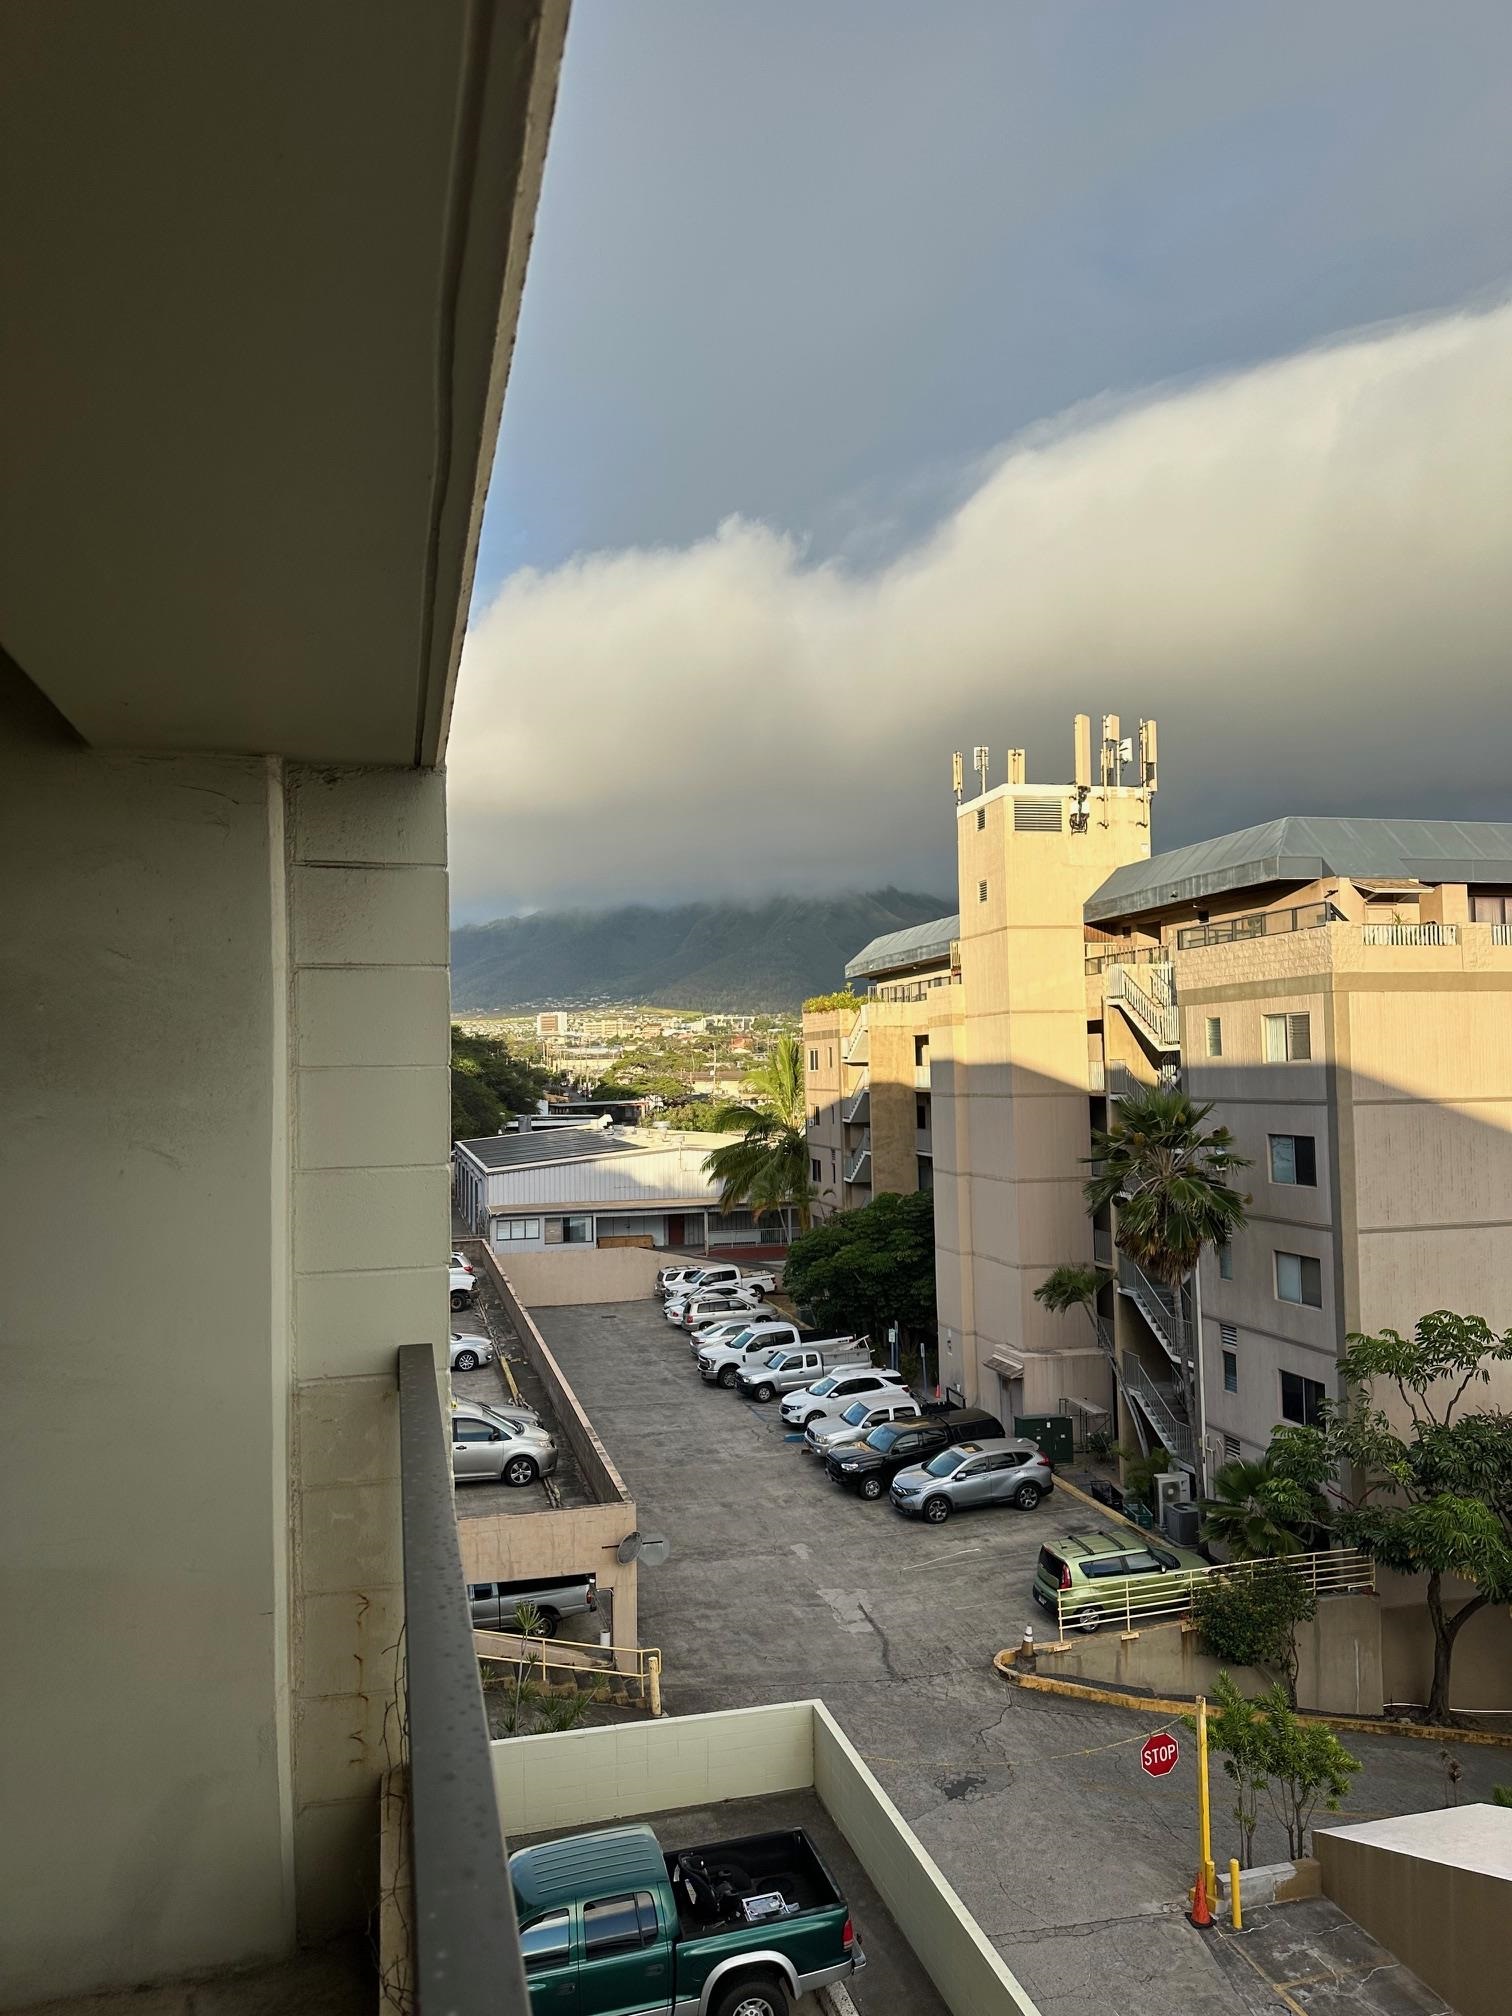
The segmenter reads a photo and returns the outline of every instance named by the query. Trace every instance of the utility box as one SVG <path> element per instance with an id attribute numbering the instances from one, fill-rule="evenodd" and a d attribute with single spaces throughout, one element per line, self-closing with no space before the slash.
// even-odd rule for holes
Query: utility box
<path id="1" fill-rule="evenodd" d="M 1188 1471 L 1158 1473 L 1153 1480 L 1155 1509 L 1157 1522 L 1163 1530 L 1170 1531 L 1167 1522 L 1170 1508 L 1191 1505 L 1193 1498 L 1193 1479 Z"/>
<path id="2" fill-rule="evenodd" d="M 1074 1447 L 1073 1426 L 1071 1417 L 1064 1415 L 1015 1416 L 1012 1429 L 1016 1436 L 1032 1438 L 1055 1465 L 1068 1464 L 1073 1460 Z"/>

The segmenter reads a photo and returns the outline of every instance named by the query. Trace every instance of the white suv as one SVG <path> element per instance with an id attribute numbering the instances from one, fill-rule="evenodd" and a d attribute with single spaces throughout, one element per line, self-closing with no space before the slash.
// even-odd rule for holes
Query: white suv
<path id="1" fill-rule="evenodd" d="M 906 1382 L 902 1374 L 885 1368 L 863 1368 L 827 1374 L 812 1385 L 784 1397 L 780 1409 L 782 1420 L 789 1425 L 806 1428 L 812 1423 L 836 1419 L 857 1399 L 891 1394 L 897 1388 L 906 1392 Z"/>

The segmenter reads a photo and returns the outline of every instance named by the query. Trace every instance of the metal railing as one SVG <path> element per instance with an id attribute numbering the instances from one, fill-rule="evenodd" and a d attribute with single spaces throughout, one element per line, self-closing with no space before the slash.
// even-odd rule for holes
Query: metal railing
<path id="1" fill-rule="evenodd" d="M 601 1675 L 607 1683 L 617 1678 L 632 1681 L 651 1717 L 661 1716 L 662 1655 L 659 1647 L 603 1645 L 600 1641 L 580 1645 L 568 1640 L 550 1640 L 522 1633 L 476 1631 L 473 1638 L 478 1658 L 509 1667 L 523 1666 L 527 1674 L 538 1672 L 544 1685 L 549 1673 Z"/>
<path id="2" fill-rule="evenodd" d="M 1135 965 L 1166 962 L 1170 956 L 1170 948 L 1166 945 L 1120 947 L 1094 950 L 1088 949 L 1084 954 L 1084 964 L 1087 975 L 1095 975 L 1115 965 Z"/>
<path id="3" fill-rule="evenodd" d="M 1125 1392 L 1138 1403 L 1173 1459 L 1184 1467 L 1193 1467 L 1193 1438 L 1190 1426 L 1175 1411 L 1177 1403 L 1174 1387 L 1160 1385 L 1150 1377 L 1139 1360 L 1129 1351 L 1121 1356 L 1120 1365 Z"/>
<path id="4" fill-rule="evenodd" d="M 1181 1067 L 1178 1062 L 1165 1061 L 1157 1065 L 1154 1079 L 1137 1076 L 1126 1062 L 1116 1062 L 1106 1067 L 1105 1082 L 1108 1095 L 1116 1098 L 1128 1096 L 1159 1086 L 1178 1086 L 1181 1081 Z"/>
<path id="5" fill-rule="evenodd" d="M 861 1143 L 845 1166 L 844 1173 L 844 1181 L 849 1184 L 859 1182 L 863 1167 L 870 1161 L 871 1151 L 870 1131 L 868 1127 L 864 1133 Z"/>
<path id="6" fill-rule="evenodd" d="M 1338 1595 L 1371 1593 L 1375 1588 L 1374 1562 L 1353 1549 L 1338 1550 L 1272 1559 L 1215 1564 L 1207 1569 L 1159 1571 L 1149 1570 L 1126 1577 L 1108 1577 L 1093 1585 L 1097 1594 L 1089 1601 L 1085 1595 L 1068 1605 L 1064 1591 L 1057 1598 L 1058 1635 L 1064 1640 L 1069 1630 L 1095 1630 L 1104 1624 L 1119 1623 L 1126 1633 L 1143 1625 L 1180 1618 L 1190 1612 L 1194 1593 L 1214 1579 L 1234 1580 L 1280 1567 L 1304 1580 L 1315 1600 Z"/>
<path id="7" fill-rule="evenodd" d="M 413 1901 L 413 1975 L 417 2016 L 526 2016 L 530 2006 L 521 1957 L 515 1904 L 507 1866 L 508 1852 L 494 1782 L 479 1670 L 457 1534 L 452 1475 L 431 1346 L 413 1343 L 397 1350 L 405 1620 L 404 1652 Z"/>
<path id="8" fill-rule="evenodd" d="M 1133 967 L 1115 966 L 1107 969 L 1104 979 L 1105 998 L 1122 1007 L 1158 1048 L 1170 1050 L 1179 1048 L 1180 1032 L 1179 1018 L 1169 966 L 1150 965 L 1140 969 L 1138 978 Z"/>
<path id="9" fill-rule="evenodd" d="M 870 997 L 875 1000 L 901 1003 L 925 1000 L 932 990 L 960 983 L 960 971 L 952 971 L 904 983 L 874 985 L 869 989 Z"/>
<path id="10" fill-rule="evenodd" d="M 1422 923 L 1366 923 L 1361 927 L 1363 943 L 1368 946 L 1424 947 L 1435 946 L 1452 946 L 1458 944 L 1458 926 L 1451 923 L 1426 922 Z"/>
<path id="11" fill-rule="evenodd" d="M 1093 1256 L 1095 1264 L 1108 1268 L 1112 1263 L 1112 1236 L 1109 1230 L 1095 1226 L 1092 1231 Z"/>
<path id="12" fill-rule="evenodd" d="M 868 1062 L 867 1058 L 856 1054 L 868 1046 L 868 1028 L 866 1012 L 864 1008 L 859 1012 L 850 1034 L 845 1040 L 842 1051 L 845 1063 Z"/>
<path id="13" fill-rule="evenodd" d="M 1150 1329 L 1174 1365 L 1188 1358 L 1185 1322 L 1177 1312 L 1175 1296 L 1169 1288 L 1153 1279 L 1126 1253 L 1119 1249 L 1117 1289 L 1135 1303 Z"/>
<path id="14" fill-rule="evenodd" d="M 1177 931 L 1176 944 L 1179 950 L 1194 949 L 1272 935 L 1280 935 L 1323 926 L 1331 921 L 1331 906 L 1323 902 L 1284 909 L 1260 912 L 1183 927 Z"/>
<path id="15" fill-rule="evenodd" d="M 1493 946 L 1507 946 L 1512 945 L 1512 924 L 1494 924 L 1490 925 L 1491 942 Z"/>
<path id="16" fill-rule="evenodd" d="M 863 1118 L 865 1110 L 869 1108 L 869 1070 L 864 1072 L 858 1086 L 850 1099 L 842 1108 L 842 1122 L 847 1125 L 854 1124 Z"/>

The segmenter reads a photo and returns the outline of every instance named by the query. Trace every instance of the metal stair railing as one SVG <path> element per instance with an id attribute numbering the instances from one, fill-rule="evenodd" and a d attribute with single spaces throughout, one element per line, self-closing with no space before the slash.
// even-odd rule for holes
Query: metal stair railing
<path id="1" fill-rule="evenodd" d="M 1130 1019 L 1159 1049 L 1176 1050 L 1180 1042 L 1179 1012 L 1176 1006 L 1172 970 L 1169 966 L 1120 966 L 1107 967 L 1104 978 L 1106 998 L 1124 1008 Z"/>
<path id="2" fill-rule="evenodd" d="M 1185 1467 L 1193 1467 L 1193 1439 L 1191 1427 L 1175 1413 L 1175 1389 L 1162 1387 L 1153 1380 L 1133 1353 L 1125 1352 L 1122 1357 L 1123 1383 L 1126 1391 L 1142 1409 L 1172 1458 Z"/>
<path id="3" fill-rule="evenodd" d="M 845 1125 L 855 1124 L 864 1117 L 865 1112 L 869 1107 L 869 1070 L 863 1072 L 860 1082 L 848 1102 L 842 1109 L 842 1119 Z"/>
<path id="4" fill-rule="evenodd" d="M 1126 1254 L 1119 1251 L 1117 1289 L 1132 1300 L 1173 1364 L 1180 1365 L 1189 1358 L 1185 1322 L 1177 1315 L 1174 1296 L 1169 1289 L 1154 1281 Z"/>
<path id="5" fill-rule="evenodd" d="M 862 1141 L 845 1168 L 844 1179 L 846 1183 L 856 1183 L 864 1166 L 870 1159 L 871 1152 L 870 1131 L 868 1126 L 863 1135 Z"/>

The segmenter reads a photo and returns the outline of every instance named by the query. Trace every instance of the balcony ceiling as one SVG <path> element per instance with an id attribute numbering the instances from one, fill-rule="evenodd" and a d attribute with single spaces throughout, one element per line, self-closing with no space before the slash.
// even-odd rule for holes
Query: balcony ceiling
<path id="1" fill-rule="evenodd" d="M 258 0 L 256 5 L 205 5 L 203 0 L 9 0 L 0 38 L 0 644 L 87 741 L 107 747 L 271 752 L 320 761 L 434 764 L 443 749 L 482 504 L 521 289 L 566 18 L 566 0 Z"/>

